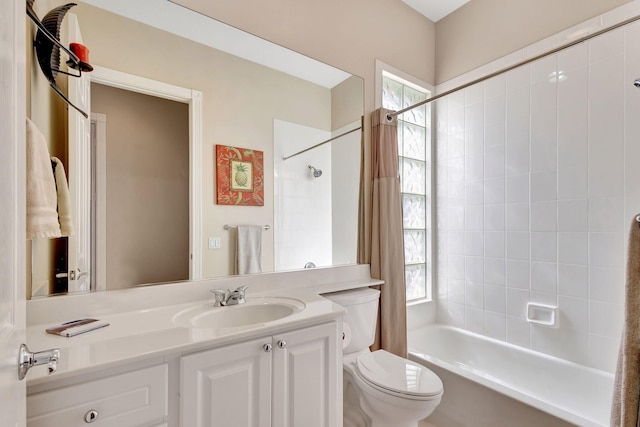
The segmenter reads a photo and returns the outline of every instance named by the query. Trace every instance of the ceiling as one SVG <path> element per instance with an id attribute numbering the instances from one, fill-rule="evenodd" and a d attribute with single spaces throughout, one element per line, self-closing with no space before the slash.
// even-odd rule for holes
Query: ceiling
<path id="1" fill-rule="evenodd" d="M 436 22 L 465 4 L 471 0 L 401 0 L 405 3 L 432 21 Z"/>

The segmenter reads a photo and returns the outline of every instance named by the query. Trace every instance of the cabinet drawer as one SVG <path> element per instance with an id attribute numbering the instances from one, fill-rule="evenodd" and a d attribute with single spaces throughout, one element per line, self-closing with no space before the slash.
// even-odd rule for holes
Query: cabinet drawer
<path id="1" fill-rule="evenodd" d="M 53 390 L 34 394 L 27 396 L 27 427 L 76 426 L 86 426 L 85 416 L 92 411 L 94 420 L 89 424 L 98 427 L 137 427 L 162 422 L 168 411 L 168 365 L 160 365 L 123 374 Z"/>

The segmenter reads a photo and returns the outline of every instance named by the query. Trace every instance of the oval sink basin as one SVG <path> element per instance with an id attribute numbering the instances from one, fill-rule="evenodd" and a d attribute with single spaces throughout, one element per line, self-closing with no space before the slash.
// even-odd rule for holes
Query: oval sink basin
<path id="1" fill-rule="evenodd" d="M 176 325 L 191 328 L 225 329 L 260 325 L 287 317 L 304 309 L 306 305 L 301 301 L 289 298 L 248 298 L 246 303 L 233 306 L 219 307 L 214 307 L 213 302 L 189 308 L 175 315 L 173 321 Z"/>

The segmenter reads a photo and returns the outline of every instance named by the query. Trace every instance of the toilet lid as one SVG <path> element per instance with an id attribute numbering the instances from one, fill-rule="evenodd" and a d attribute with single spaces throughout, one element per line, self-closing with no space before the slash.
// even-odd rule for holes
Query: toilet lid
<path id="1" fill-rule="evenodd" d="M 424 397 L 437 395 L 443 393 L 443 386 L 439 377 L 426 367 L 383 350 L 364 354 L 357 358 L 357 369 L 363 379 L 373 384 L 393 392 L 413 396 L 420 396 Z"/>

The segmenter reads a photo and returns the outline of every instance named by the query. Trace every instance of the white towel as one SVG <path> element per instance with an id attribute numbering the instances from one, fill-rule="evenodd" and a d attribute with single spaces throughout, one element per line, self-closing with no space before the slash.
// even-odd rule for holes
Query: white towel
<path id="1" fill-rule="evenodd" d="M 69 190 L 64 167 L 62 162 L 56 157 L 51 158 L 52 163 L 55 163 L 54 174 L 57 193 L 57 204 L 58 218 L 62 236 L 69 236 L 74 234 L 73 224 L 72 224 L 70 200 Z"/>
<path id="2" fill-rule="evenodd" d="M 26 231 L 27 239 L 50 238 L 60 237 L 61 233 L 57 210 L 57 195 L 56 186 L 46 139 L 32 121 L 27 118 L 26 125 L 26 172 L 27 176 L 26 183 Z"/>
<path id="3" fill-rule="evenodd" d="M 238 225 L 237 230 L 236 255 L 236 274 L 261 273 L 261 251 L 262 243 L 261 243 L 263 228 L 262 226 L 251 226 L 253 225 L 244 226 Z"/>

